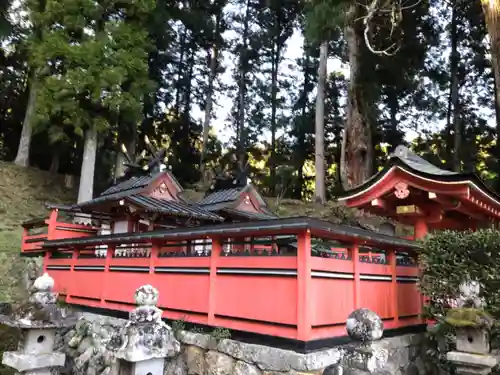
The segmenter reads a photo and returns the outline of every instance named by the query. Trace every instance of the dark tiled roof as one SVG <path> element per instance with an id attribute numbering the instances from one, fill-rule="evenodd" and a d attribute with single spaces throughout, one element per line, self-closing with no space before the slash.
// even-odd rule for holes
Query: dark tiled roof
<path id="1" fill-rule="evenodd" d="M 275 219 L 278 217 L 277 216 L 270 213 L 258 212 L 251 212 L 229 208 L 224 208 L 220 211 L 226 212 L 230 214 L 237 215 L 245 217 L 249 219 L 258 220 L 268 220 Z"/>
<path id="2" fill-rule="evenodd" d="M 188 237 L 199 238 L 206 236 L 251 236 L 258 235 L 262 236 L 273 235 L 277 232 L 292 234 L 300 230 L 310 230 L 313 235 L 321 235 L 331 237 L 332 235 L 343 238 L 347 237 L 351 240 L 356 239 L 367 242 L 366 246 L 380 246 L 389 245 L 403 249 L 418 249 L 422 246 L 419 242 L 386 235 L 368 230 L 330 223 L 322 220 L 305 217 L 296 217 L 264 221 L 252 221 L 244 223 L 237 223 L 219 224 L 186 228 L 167 229 L 140 233 L 123 233 L 91 237 L 71 238 L 58 240 L 44 241 L 42 248 L 57 248 L 78 245 L 101 245 L 111 243 L 134 243 L 149 242 L 155 240 L 161 240 L 165 241 L 183 239 Z"/>
<path id="3" fill-rule="evenodd" d="M 391 158 L 397 158 L 410 167 L 418 171 L 429 174 L 436 175 L 458 175 L 458 173 L 442 169 L 432 164 L 426 160 L 410 151 L 407 147 L 400 145 L 395 150 L 391 156 Z"/>
<path id="4" fill-rule="evenodd" d="M 100 195 L 100 196 L 89 201 L 83 202 L 74 206 L 74 209 L 81 207 L 87 207 L 102 203 L 108 201 L 114 201 L 125 198 L 132 195 L 141 193 L 145 187 L 120 191 L 115 193 L 104 195 Z"/>
<path id="5" fill-rule="evenodd" d="M 126 199 L 134 204 L 138 205 L 150 212 L 157 212 L 175 216 L 199 218 L 202 219 L 216 221 L 223 221 L 223 218 L 196 205 L 191 205 L 184 203 L 155 198 L 141 195 L 134 195 L 126 198 Z"/>
<path id="6" fill-rule="evenodd" d="M 230 189 L 225 189 L 216 191 L 204 197 L 201 201 L 197 202 L 197 204 L 202 205 L 212 205 L 221 203 L 232 202 L 236 200 L 240 195 L 243 190 L 240 188 L 232 188 Z"/>
<path id="7" fill-rule="evenodd" d="M 121 182 L 110 187 L 103 192 L 99 197 L 115 194 L 123 191 L 147 187 L 158 175 L 134 176 L 127 180 Z"/>

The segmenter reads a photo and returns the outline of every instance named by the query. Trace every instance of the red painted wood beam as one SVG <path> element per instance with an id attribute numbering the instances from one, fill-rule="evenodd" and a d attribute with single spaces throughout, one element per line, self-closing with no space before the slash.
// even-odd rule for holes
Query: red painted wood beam
<path id="1" fill-rule="evenodd" d="M 399 317 L 398 294 L 397 271 L 397 259 L 395 250 L 389 250 L 388 258 L 391 269 L 391 312 L 394 319 L 395 324 L 399 326 Z"/>
<path id="2" fill-rule="evenodd" d="M 106 255 L 104 269 L 105 274 L 104 277 L 104 282 L 102 286 L 101 293 L 101 304 L 105 304 L 105 296 L 107 292 L 107 288 L 109 287 L 108 283 L 106 280 L 106 276 L 110 274 L 109 273 L 110 265 L 114 255 L 116 246 L 114 244 L 112 245 L 108 245 L 106 252 Z"/>
<path id="3" fill-rule="evenodd" d="M 484 215 L 464 206 L 461 200 L 456 201 L 452 197 L 446 196 L 432 192 L 429 192 L 428 195 L 429 199 L 438 203 L 444 208 L 449 211 L 451 210 L 456 211 L 475 219 L 475 220 L 484 221 L 488 220 Z M 470 197 L 468 200 L 470 201 Z"/>
<path id="4" fill-rule="evenodd" d="M 500 209 L 489 203 L 486 203 L 486 200 L 481 196 L 478 195 L 480 194 L 475 193 L 468 198 L 468 201 L 476 207 L 478 211 L 484 212 L 486 214 L 491 217 L 499 218 L 500 216 Z"/>
<path id="5" fill-rule="evenodd" d="M 467 198 L 470 194 L 470 189 L 467 182 L 452 184 L 421 178 L 406 171 L 397 166 L 389 171 L 381 181 L 371 186 L 365 191 L 354 197 L 346 199 L 347 206 L 358 208 L 368 204 L 373 200 L 381 197 L 390 192 L 399 183 L 406 183 L 410 188 L 412 187 L 424 191 L 432 191 L 437 193 Z"/>
<path id="6" fill-rule="evenodd" d="M 361 299 L 360 274 L 359 267 L 360 269 L 359 258 L 359 245 L 356 243 L 354 243 L 351 249 L 351 257 L 353 264 L 354 284 L 353 288 L 354 294 L 354 308 L 353 310 L 357 309 L 361 307 Z"/>
<path id="7" fill-rule="evenodd" d="M 312 327 L 312 306 L 308 297 L 309 291 L 312 290 L 311 263 L 311 233 L 308 229 L 297 236 L 298 249 L 297 254 L 297 290 L 298 294 L 297 299 L 297 340 L 306 341 L 310 340 Z"/>
<path id="8" fill-rule="evenodd" d="M 217 267 L 221 251 L 222 251 L 221 240 L 219 237 L 212 237 L 212 246 L 210 258 L 210 265 L 209 288 L 208 316 L 208 325 L 215 325 L 215 318 L 217 291 Z"/>

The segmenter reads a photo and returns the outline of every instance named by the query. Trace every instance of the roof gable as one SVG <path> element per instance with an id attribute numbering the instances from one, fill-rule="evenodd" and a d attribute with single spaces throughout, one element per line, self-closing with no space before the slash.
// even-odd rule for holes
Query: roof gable
<path id="1" fill-rule="evenodd" d="M 177 194 L 183 191 L 182 187 L 172 174 L 168 171 L 163 171 L 153 175 L 133 176 L 110 187 L 97 197 L 89 201 L 83 202 L 77 206 L 87 206 L 99 204 L 105 202 L 122 199 L 128 196 L 147 193 L 150 189 L 152 194 L 154 191 L 154 187 L 159 188 L 162 182 L 164 182 L 166 186 L 170 186 L 170 191 L 173 197 L 177 200 Z"/>
<path id="2" fill-rule="evenodd" d="M 202 199 L 197 204 L 206 209 L 213 212 L 219 211 L 223 211 L 227 213 L 250 218 L 266 219 L 277 218 L 277 215 L 271 212 L 262 196 L 258 192 L 252 184 L 248 184 L 245 186 L 237 188 L 221 189 L 209 194 Z M 251 209 L 245 209 L 244 199 L 249 195 L 251 205 Z"/>

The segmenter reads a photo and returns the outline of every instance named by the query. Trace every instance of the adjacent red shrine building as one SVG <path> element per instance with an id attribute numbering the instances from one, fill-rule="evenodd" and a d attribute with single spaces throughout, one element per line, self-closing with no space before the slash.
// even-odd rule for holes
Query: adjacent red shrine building
<path id="1" fill-rule="evenodd" d="M 500 218 L 500 197 L 484 184 L 482 180 L 473 173 L 458 173 L 440 169 L 413 153 L 407 148 L 399 145 L 382 170 L 364 183 L 343 195 L 339 200 L 344 201 L 348 207 L 356 208 L 368 211 L 376 215 L 392 218 L 402 223 L 414 226 L 415 238 L 422 238 L 431 230 L 449 229 L 458 230 L 475 229 L 479 227 L 497 223 Z"/>
<path id="2" fill-rule="evenodd" d="M 109 314 L 129 311 L 134 307 L 133 294 L 140 285 L 151 284 L 160 291 L 159 305 L 166 319 L 180 319 L 193 324 L 224 327 L 233 330 L 233 337 L 250 332 L 268 340 L 278 339 L 297 350 L 313 350 L 345 336 L 345 320 L 354 309 L 364 307 L 374 310 L 383 319 L 387 334 L 422 326 L 422 298 L 417 288 L 418 270 L 415 259 L 420 246 L 418 242 L 358 227 L 332 224 L 326 221 L 304 217 L 280 218 L 271 211 L 244 173 L 229 173 L 218 177 L 203 199 L 195 203 L 183 198 L 181 185 L 162 163 L 165 155 L 163 150 L 150 158 L 127 164 L 126 174 L 95 199 L 72 206 L 49 206 L 51 212 L 49 218 L 25 222 L 22 243 L 22 256 L 44 256 L 43 268 L 55 279 L 55 288 L 67 303 Z M 416 238 L 424 235 L 428 229 L 473 227 L 474 223 L 496 218 L 500 211 L 496 196 L 475 177 L 440 170 L 403 148 L 399 147 L 382 172 L 342 197 L 348 205 L 390 217 L 416 227 Z"/>

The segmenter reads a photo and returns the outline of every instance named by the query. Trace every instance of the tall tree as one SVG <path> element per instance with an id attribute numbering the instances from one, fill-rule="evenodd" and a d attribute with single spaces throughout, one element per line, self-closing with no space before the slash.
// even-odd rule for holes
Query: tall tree
<path id="1" fill-rule="evenodd" d="M 325 91 L 327 75 L 328 45 L 328 41 L 323 41 L 320 46 L 320 56 L 318 70 L 318 78 L 316 104 L 315 127 L 315 168 L 316 172 L 315 185 L 315 203 L 325 203 L 326 199 L 325 176 L 324 124 L 325 114 Z"/>
<path id="2" fill-rule="evenodd" d="M 205 164 L 205 160 L 208 146 L 210 126 L 215 91 L 214 88 L 220 62 L 219 61 L 219 57 L 221 52 L 222 38 L 221 32 L 223 19 L 223 9 L 227 1 L 225 0 L 219 0 L 214 3 L 215 13 L 213 17 L 213 28 L 211 46 L 208 50 L 207 53 L 209 64 L 209 70 L 206 94 L 206 100 L 204 108 L 203 135 L 202 140 L 202 145 L 200 163 L 200 170 L 202 178 L 206 181 Z"/>
<path id="3" fill-rule="evenodd" d="M 316 170 L 315 187 L 315 200 L 323 203 L 326 199 L 325 177 L 324 136 L 324 121 L 325 115 L 324 111 L 325 93 L 327 73 L 328 47 L 333 35 L 338 34 L 344 22 L 344 15 L 345 5 L 343 2 L 337 3 L 327 0 L 314 0 L 308 4 L 306 16 L 306 35 L 309 40 L 320 45 L 320 59 L 318 69 L 318 75 L 315 122 L 315 166 Z"/>
<path id="4" fill-rule="evenodd" d="M 33 130 L 35 123 L 35 108 L 37 97 L 38 81 L 49 72 L 46 66 L 37 66 L 32 56 L 29 63 L 30 71 L 27 83 L 28 101 L 25 113 L 17 154 L 15 158 L 14 163 L 20 166 L 27 167 L 29 164 L 30 148 Z M 30 9 L 32 29 L 31 32 L 30 55 L 34 54 L 33 46 L 42 43 L 43 27 L 41 15 L 45 14 L 46 0 L 33 0 L 27 3 Z"/>
<path id="5" fill-rule="evenodd" d="M 481 0 L 483 10 L 487 29 L 490 41 L 491 56 L 493 71 L 495 75 L 495 81 L 497 96 L 495 99 L 497 103 L 500 103 L 500 32 L 500 2 L 497 0 Z"/>
<path id="6" fill-rule="evenodd" d="M 154 8 L 154 1 L 133 1 L 126 4 L 119 1 L 110 1 L 103 5 L 87 0 L 62 1 L 58 0 L 48 0 L 45 12 L 32 11 L 43 21 L 43 39 L 33 47 L 36 67 L 50 70 L 50 74 L 40 80 L 37 92 L 36 108 L 40 120 L 47 122 L 56 117 L 61 118 L 63 124 L 71 124 L 74 132 L 85 138 L 78 202 L 92 199 L 93 193 L 94 173 L 99 134 L 107 130 L 120 112 L 139 120 L 141 112 L 143 95 L 151 89 L 151 83 L 148 79 L 147 61 L 148 51 L 151 47 L 146 28 L 146 21 L 149 14 Z"/>
<path id="7" fill-rule="evenodd" d="M 341 167 L 344 188 L 348 189 L 363 183 L 372 174 L 373 162 L 372 125 L 369 118 L 368 109 L 369 103 L 366 99 L 365 91 L 367 82 L 363 80 L 365 72 L 362 67 L 363 55 L 366 55 L 366 47 L 364 43 L 363 30 L 359 21 L 363 16 L 362 7 L 358 2 L 354 2 L 349 5 L 345 30 L 345 36 L 347 44 L 350 73 L 348 92 L 347 119 L 344 133 L 345 141 L 344 140 L 345 148 L 343 155 L 345 161 Z"/>
<path id="8" fill-rule="evenodd" d="M 459 50 L 458 11 L 455 6 L 452 10 L 452 15 L 450 31 L 451 48 L 450 57 L 450 73 L 451 77 L 449 99 L 447 121 L 447 126 L 453 133 L 453 158 L 452 162 L 453 170 L 460 173 L 461 167 L 461 152 L 462 130 L 460 114 L 459 93 L 459 80 L 458 73 L 460 54 Z"/>

